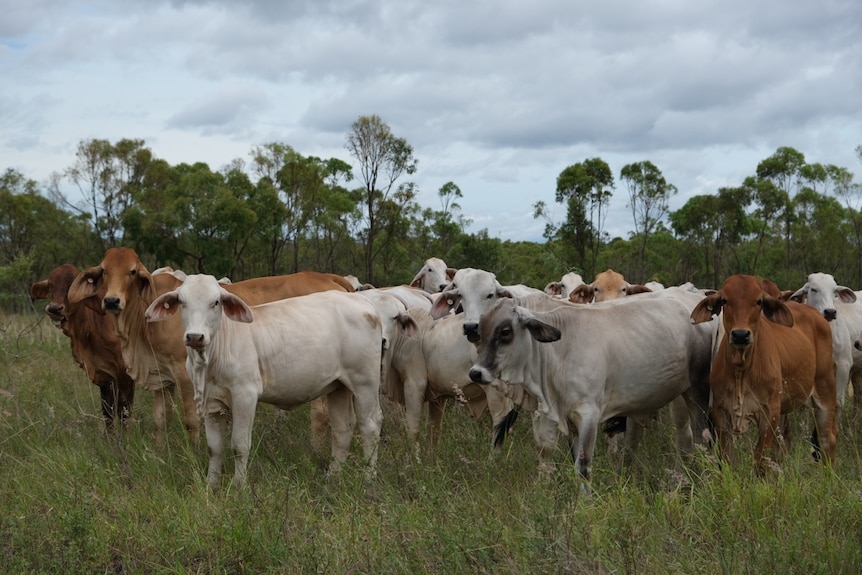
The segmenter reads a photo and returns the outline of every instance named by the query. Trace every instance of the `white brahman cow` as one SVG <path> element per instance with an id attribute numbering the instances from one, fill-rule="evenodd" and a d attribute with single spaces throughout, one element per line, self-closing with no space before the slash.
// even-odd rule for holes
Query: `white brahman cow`
<path id="1" fill-rule="evenodd" d="M 214 276 L 191 275 L 180 287 L 156 298 L 145 312 L 149 322 L 167 319 L 179 310 L 185 330 L 184 342 L 188 349 L 186 366 L 194 385 L 195 400 L 204 422 L 209 450 L 208 483 L 214 490 L 220 483 L 224 450 L 224 435 L 229 412 L 233 418 L 232 434 L 235 468 L 233 484 L 244 485 L 246 478 L 254 416 L 259 400 L 288 410 L 326 395 L 332 435 L 332 460 L 329 471 L 337 471 L 346 459 L 353 436 L 354 423 L 358 424 L 364 454 L 372 470 L 376 462 L 382 415 L 379 400 L 382 332 L 377 310 L 369 301 L 356 294 L 330 291 L 306 295 L 251 307 L 219 285 Z"/>
<path id="2" fill-rule="evenodd" d="M 446 287 L 455 273 L 456 269 L 447 267 L 446 263 L 440 258 L 433 257 L 426 260 L 411 282 L 410 285 L 421 289 L 429 293 L 438 293 Z"/>
<path id="3" fill-rule="evenodd" d="M 547 466 L 550 454 L 555 450 L 558 431 L 569 436 L 571 454 L 582 477 L 589 479 L 599 425 L 610 418 L 621 416 L 642 420 L 651 419 L 656 411 L 669 403 L 673 404 L 677 446 L 680 454 L 689 454 L 694 447 L 689 414 L 683 402 L 675 401 L 681 396 L 689 403 L 691 351 L 699 332 L 691 325 L 689 307 L 677 298 L 660 293 L 651 298 L 625 298 L 603 305 L 558 306 L 550 311 L 533 311 L 516 304 L 515 300 L 503 299 L 482 316 L 479 324 L 478 359 L 470 371 L 472 381 L 488 383 L 497 378 L 507 383 L 522 385 L 538 399 L 537 421 L 534 430 L 542 466 Z"/>
<path id="4" fill-rule="evenodd" d="M 543 291 L 550 296 L 564 300 L 568 300 L 570 293 L 577 287 L 584 284 L 583 278 L 578 273 L 570 272 L 563 275 L 560 281 L 551 282 L 546 285 Z"/>
<path id="5" fill-rule="evenodd" d="M 817 272 L 808 275 L 807 282 L 792 294 L 789 299 L 799 302 L 806 303 L 818 311 L 830 322 L 833 346 L 833 362 L 835 366 L 837 397 L 838 407 L 843 406 L 853 368 L 862 369 L 862 353 L 855 349 L 853 344 L 862 332 L 862 305 L 856 304 L 857 298 L 856 293 L 850 288 L 839 285 L 831 274 Z M 859 392 L 854 386 L 854 395 Z"/>
<path id="6" fill-rule="evenodd" d="M 445 313 L 444 304 L 451 308 L 460 307 L 463 311 L 463 332 L 471 342 L 476 343 L 479 339 L 478 325 L 481 316 L 489 311 L 498 300 L 513 297 L 510 291 L 497 282 L 493 273 L 482 270 L 466 268 L 457 272 L 453 281 L 453 286 L 442 293 L 432 312 Z M 709 428 L 708 418 L 709 396 L 709 376 L 713 331 L 711 326 L 701 325 L 696 327 L 689 346 L 689 376 L 692 387 L 689 401 L 686 405 L 690 412 L 691 424 L 698 441 L 704 440 L 703 431 Z M 574 305 L 566 300 L 561 300 L 536 291 L 528 296 L 514 298 L 517 304 L 533 311 L 550 311 L 560 306 Z M 642 426 L 636 423 L 630 430 L 623 416 L 606 421 L 605 431 L 612 434 L 625 430 L 627 442 L 632 449 L 639 443 L 643 430 Z M 656 293 L 643 293 L 641 297 L 672 297 L 684 303 L 690 312 L 703 297 L 682 288 L 671 287 Z M 600 306 L 617 303 L 622 300 L 614 299 L 596 305 Z M 681 404 L 675 408 L 678 412 L 686 402 L 680 398 Z M 516 396 L 515 404 L 523 404 Z"/>

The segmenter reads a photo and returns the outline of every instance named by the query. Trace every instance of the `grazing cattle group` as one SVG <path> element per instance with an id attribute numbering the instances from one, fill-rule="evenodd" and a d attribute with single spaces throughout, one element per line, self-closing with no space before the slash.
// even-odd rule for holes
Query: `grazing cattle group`
<path id="1" fill-rule="evenodd" d="M 610 268 L 588 283 L 572 272 L 538 290 L 524 285 L 501 285 L 492 272 L 473 268 L 450 269 L 440 258 L 428 258 L 409 284 L 376 288 L 354 277 L 308 271 L 236 282 L 162 267 L 151 273 L 132 249 L 111 248 L 98 265 L 81 271 L 70 265 L 60 266 L 31 288 L 31 298 L 50 300 L 44 312 L 69 338 L 73 356 L 99 390 L 105 429 L 128 423 L 136 385 L 152 393 L 156 440 L 164 441 L 168 414 L 175 400 L 189 436 L 196 439 L 203 423 L 209 455 L 208 484 L 219 488 L 229 427 L 233 453 L 235 486 L 246 484 L 256 406 L 261 401 L 287 410 L 310 403 L 312 448 L 319 449 L 328 433 L 331 443 L 330 472 L 340 470 L 357 429 L 369 473 L 374 471 L 382 423 L 381 395 L 402 406 L 407 435 L 420 455 L 421 439 L 427 435 L 432 450 L 439 444 L 446 401 L 456 399 L 477 420 L 490 412 L 492 446 L 499 447 L 522 409 L 530 413 L 540 470 L 552 470 L 560 434 L 567 438 L 572 459 L 583 480 L 590 481 L 598 434 L 624 431 L 628 455 L 638 446 L 646 423 L 668 406 L 681 466 L 689 460 L 696 442 L 708 447 L 715 438 L 722 461 L 733 461 L 732 441 L 752 424 L 758 429 L 754 466 L 762 474 L 786 448 L 789 416 L 806 404 L 812 408 L 815 456 L 828 464 L 834 463 L 838 436 L 837 413 L 854 378 L 862 380 L 862 306 L 853 290 L 839 285 L 830 274 L 814 273 L 800 289 L 783 291 L 767 279 L 741 275 L 729 276 L 719 290 L 698 289 L 691 285 L 634 284 Z M 422 434 L 423 407 L 427 406 L 429 431 Z"/>

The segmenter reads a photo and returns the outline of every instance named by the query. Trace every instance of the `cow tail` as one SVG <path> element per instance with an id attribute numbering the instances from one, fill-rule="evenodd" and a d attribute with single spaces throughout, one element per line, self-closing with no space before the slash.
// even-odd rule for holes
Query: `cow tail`
<path id="1" fill-rule="evenodd" d="M 512 429 L 519 413 L 519 408 L 515 407 L 507 413 L 503 419 L 494 426 L 494 447 L 497 448 L 502 447 L 507 433 Z"/>

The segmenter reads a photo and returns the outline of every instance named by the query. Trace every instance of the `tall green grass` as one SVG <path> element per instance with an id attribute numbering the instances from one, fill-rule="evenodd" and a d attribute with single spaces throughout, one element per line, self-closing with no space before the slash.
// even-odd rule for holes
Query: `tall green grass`
<path id="1" fill-rule="evenodd" d="M 189 442 L 175 419 L 165 445 L 154 444 L 150 397 L 139 390 L 132 425 L 125 434 L 104 435 L 97 391 L 72 360 L 67 340 L 38 315 L 0 317 L 0 573 L 728 573 L 859 573 L 862 568 L 862 460 L 859 450 L 862 420 L 850 405 L 843 414 L 836 467 L 832 471 L 812 462 L 804 441 L 795 441 L 779 472 L 760 479 L 752 473 L 749 436 L 738 440 L 739 461 L 735 467 L 718 466 L 704 453 L 682 474 L 674 474 L 672 431 L 663 417 L 648 432 L 633 464 L 620 474 L 604 440 L 598 445 L 591 493 L 587 496 L 564 450 L 559 453 L 557 473 L 539 477 L 528 418 L 523 416 L 503 451 L 491 456 L 489 424 L 472 421 L 454 404 L 448 407 L 439 451 L 432 453 L 424 446 L 420 463 L 407 443 L 399 410 L 388 404 L 377 477 L 366 479 L 357 449 L 341 475 L 325 476 L 326 458 L 310 449 L 307 408 L 285 413 L 264 405 L 258 409 L 247 491 L 206 489 L 206 446 Z M 810 417 L 802 412 L 793 419 L 799 439 L 810 426 Z"/>

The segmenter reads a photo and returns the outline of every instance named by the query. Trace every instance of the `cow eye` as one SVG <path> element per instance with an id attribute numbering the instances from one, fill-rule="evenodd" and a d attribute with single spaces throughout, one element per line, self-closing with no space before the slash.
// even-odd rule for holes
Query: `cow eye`
<path id="1" fill-rule="evenodd" d="M 754 303 L 758 306 L 762 306 L 763 302 L 763 300 L 761 299 L 759 299 Z"/>
<path id="2" fill-rule="evenodd" d="M 219 306 L 220 302 L 220 300 L 215 300 L 212 305 L 213 308 L 215 308 Z"/>
<path id="3" fill-rule="evenodd" d="M 493 298 L 493 294 L 489 293 L 486 297 L 486 299 L 491 299 Z"/>

